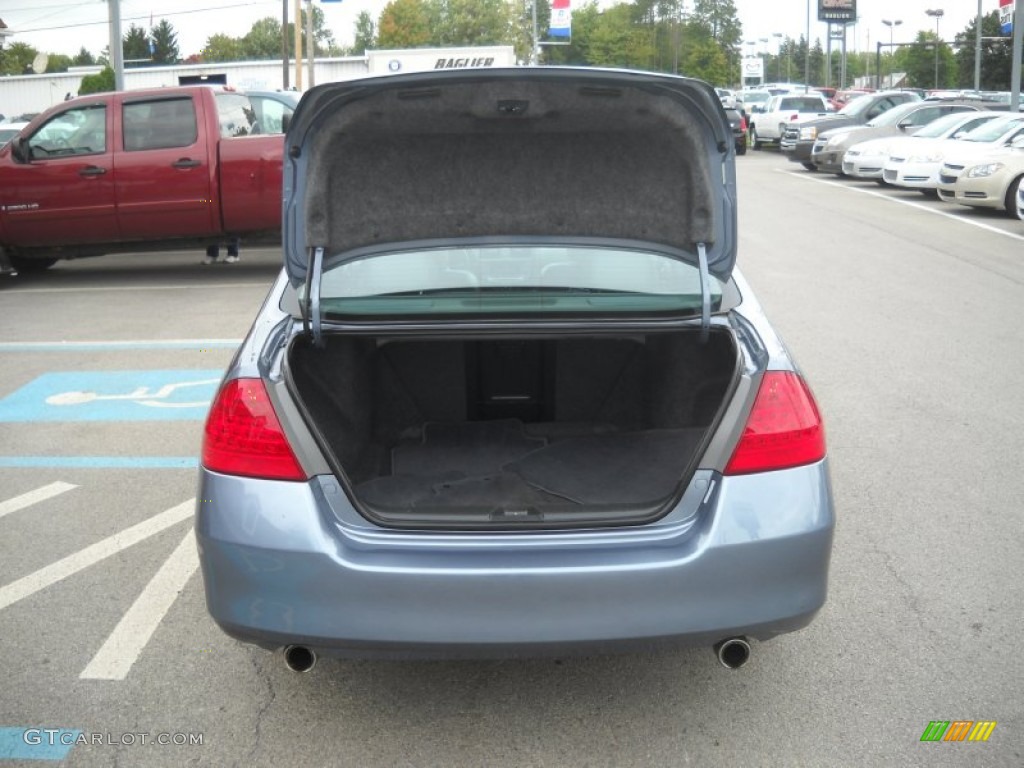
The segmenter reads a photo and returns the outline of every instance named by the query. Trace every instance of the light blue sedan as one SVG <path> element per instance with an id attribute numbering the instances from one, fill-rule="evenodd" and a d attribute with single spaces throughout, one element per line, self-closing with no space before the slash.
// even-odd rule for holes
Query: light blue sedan
<path id="1" fill-rule="evenodd" d="M 748 661 L 752 639 L 763 641 L 808 625 L 826 599 L 834 520 L 823 422 L 809 388 L 735 265 L 738 240 L 734 142 L 714 88 L 687 78 L 600 69 L 518 68 L 407 74 L 318 86 L 304 95 L 285 138 L 284 267 L 220 387 L 205 428 L 196 527 L 209 612 L 223 631 L 245 642 L 280 651 L 291 670 L 310 670 L 319 656 L 391 658 L 497 657 L 610 651 L 678 644 L 708 645 L 730 669 Z"/>

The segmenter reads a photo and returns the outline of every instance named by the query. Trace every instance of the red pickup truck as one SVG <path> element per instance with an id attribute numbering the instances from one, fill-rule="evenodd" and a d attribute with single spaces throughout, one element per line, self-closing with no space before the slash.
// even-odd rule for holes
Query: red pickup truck
<path id="1" fill-rule="evenodd" d="M 261 127 L 262 106 L 243 93 L 205 86 L 190 86 L 98 94 L 65 101 L 38 116 L 0 151 L 0 271 L 45 269 L 59 259 L 98 255 L 117 251 L 199 247 L 243 236 L 249 242 L 280 242 L 283 130 L 291 111 Z"/>

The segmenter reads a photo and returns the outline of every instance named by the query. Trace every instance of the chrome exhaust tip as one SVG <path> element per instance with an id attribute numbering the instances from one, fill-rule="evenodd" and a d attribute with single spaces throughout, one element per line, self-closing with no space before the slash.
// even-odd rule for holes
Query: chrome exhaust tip
<path id="1" fill-rule="evenodd" d="M 314 651 L 307 647 L 299 645 L 292 645 L 284 648 L 284 661 L 289 670 L 298 673 L 304 673 L 310 671 L 315 665 L 317 657 Z"/>
<path id="2" fill-rule="evenodd" d="M 749 659 L 751 648 L 745 637 L 734 637 L 723 640 L 714 646 L 714 650 L 720 663 L 728 669 L 734 670 L 746 664 Z"/>

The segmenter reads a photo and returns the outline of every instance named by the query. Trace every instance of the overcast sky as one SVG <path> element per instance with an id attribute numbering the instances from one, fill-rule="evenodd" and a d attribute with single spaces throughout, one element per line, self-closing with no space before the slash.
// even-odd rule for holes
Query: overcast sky
<path id="1" fill-rule="evenodd" d="M 45 52 L 75 54 L 82 45 L 97 55 L 108 42 L 107 0 L 0 0 L 0 18 L 17 34 L 8 41 L 23 41 Z M 134 23 L 147 27 L 165 17 L 177 31 L 182 57 L 199 52 L 210 34 L 244 35 L 256 20 L 269 16 L 280 18 L 283 0 L 121 0 L 123 29 Z M 935 30 L 935 20 L 924 13 L 929 8 L 942 8 L 945 14 L 940 23 L 940 35 L 944 40 L 963 30 L 977 12 L 977 0 L 858 0 L 857 6 L 860 22 L 848 38 L 850 49 L 873 50 L 877 41 L 889 42 L 889 29 L 883 25 L 881 19 L 900 19 L 904 23 L 893 32 L 895 42 L 911 42 L 919 30 Z M 805 33 L 808 3 L 811 9 L 811 39 L 825 39 L 825 26 L 816 22 L 817 0 L 734 0 L 746 39 L 774 52 L 776 43 L 775 32 L 796 38 Z M 376 19 L 388 0 L 346 0 L 321 4 L 336 41 L 344 45 L 352 44 L 355 17 L 365 9 Z M 997 9 L 1000 0 L 981 0 L 984 14 Z M 286 0 L 291 13 L 295 0 Z M 694 0 L 684 0 L 685 6 L 691 8 Z M 613 0 L 602 0 L 605 6 Z M 759 41 L 768 37 L 768 44 Z"/>

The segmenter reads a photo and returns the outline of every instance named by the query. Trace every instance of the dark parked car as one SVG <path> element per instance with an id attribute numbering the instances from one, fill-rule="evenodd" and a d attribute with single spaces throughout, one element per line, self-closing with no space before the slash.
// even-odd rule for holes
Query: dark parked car
<path id="1" fill-rule="evenodd" d="M 285 135 L 283 269 L 226 374 L 205 424 L 196 529 L 208 610 L 227 634 L 282 653 L 291 670 L 309 670 L 319 654 L 361 657 L 527 656 L 684 643 L 713 645 L 722 664 L 733 668 L 747 661 L 750 637 L 763 641 L 807 625 L 825 602 L 834 520 L 823 425 L 811 392 L 739 271 L 734 140 L 713 87 L 697 80 L 641 72 L 542 67 L 424 72 L 326 84 L 306 92 Z"/>
<path id="2" fill-rule="evenodd" d="M 868 94 L 858 98 L 850 102 L 834 115 L 799 121 L 787 127 L 780 144 L 781 150 L 787 154 L 789 160 L 800 163 L 808 170 L 817 170 L 816 166 L 811 158 L 812 150 L 819 135 L 828 130 L 850 126 L 863 125 L 897 105 L 913 101 L 920 101 L 920 97 L 915 93 L 902 91 L 890 91 Z"/>
<path id="3" fill-rule="evenodd" d="M 747 121 L 743 114 L 736 109 L 726 108 L 725 112 L 731 128 L 735 141 L 735 150 L 737 155 L 745 155 L 747 148 Z"/>
<path id="4" fill-rule="evenodd" d="M 951 114 L 970 111 L 981 111 L 980 102 L 944 101 L 940 102 L 911 102 L 894 107 L 865 124 L 831 129 L 819 133 L 812 149 L 811 160 L 817 170 L 844 175 L 843 163 L 846 151 L 855 144 L 872 139 L 891 136 L 911 135 L 938 118 Z"/>

